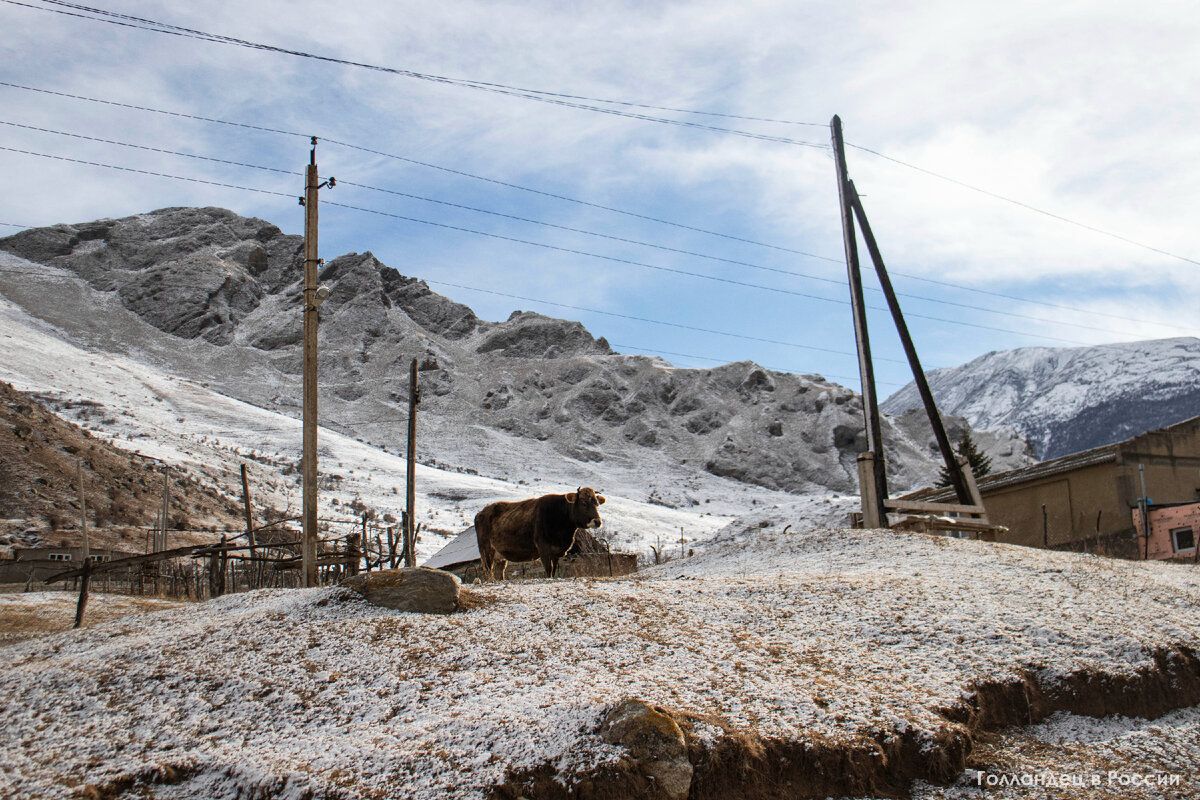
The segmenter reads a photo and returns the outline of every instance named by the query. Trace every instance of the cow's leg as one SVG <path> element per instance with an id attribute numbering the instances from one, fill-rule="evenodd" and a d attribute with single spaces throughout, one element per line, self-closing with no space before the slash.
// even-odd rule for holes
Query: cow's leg
<path id="1" fill-rule="evenodd" d="M 507 560 L 497 555 L 494 562 L 499 565 L 499 581 L 503 581 L 506 580 L 506 576 Z"/>
<path id="2" fill-rule="evenodd" d="M 554 578 L 557 566 L 557 559 L 554 559 L 550 553 L 543 552 L 540 556 L 540 560 L 543 566 L 547 578 Z"/>
<path id="3" fill-rule="evenodd" d="M 480 554 L 481 572 L 484 580 L 491 581 L 492 579 L 493 557 L 490 548 L 480 548 Z"/>

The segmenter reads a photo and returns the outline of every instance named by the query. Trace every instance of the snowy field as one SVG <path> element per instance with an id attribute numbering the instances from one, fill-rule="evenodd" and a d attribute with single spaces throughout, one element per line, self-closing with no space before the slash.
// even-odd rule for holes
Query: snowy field
<path id="1" fill-rule="evenodd" d="M 0 648 L 0 692 L 8 708 L 0 739 L 0 797 L 66 799 L 90 785 L 112 797 L 481 798 L 510 773 L 550 764 L 563 783 L 621 754 L 595 735 L 604 712 L 626 697 L 637 697 L 679 713 L 706 716 L 692 731 L 698 741 L 710 744 L 737 732 L 829 745 L 852 745 L 869 737 L 913 737 L 927 749 L 957 727 L 937 711 L 962 706 L 974 685 L 1028 674 L 1046 686 L 1079 671 L 1123 675 L 1151 666 L 1156 648 L 1200 647 L 1200 573 L 1190 566 L 1127 562 L 887 531 L 782 530 L 791 518 L 746 518 L 720 532 L 704 553 L 619 580 L 564 580 L 471 586 L 480 606 L 449 616 L 424 616 L 376 608 L 338 589 L 264 590 L 46 636 Z M 993 750 L 994 763 L 1071 765 L 1108 747 L 1119 764 L 1123 737 L 1153 737 L 1183 754 L 1163 757 L 1163 767 L 1200 756 L 1194 708 L 1149 724 L 1125 720 L 1087 721 L 1060 715 Z M 921 797 L 978 797 L 971 773 L 953 787 L 916 786 Z M 1179 797 L 1200 793 L 1191 771 Z"/>

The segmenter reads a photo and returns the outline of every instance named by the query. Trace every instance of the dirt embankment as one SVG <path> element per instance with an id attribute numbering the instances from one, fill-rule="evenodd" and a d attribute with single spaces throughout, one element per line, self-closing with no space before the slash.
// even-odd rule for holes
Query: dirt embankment
<path id="1" fill-rule="evenodd" d="M 1028 670 L 1010 679 L 977 684 L 961 705 L 939 711 L 947 724 L 935 734 L 932 744 L 912 731 L 886 731 L 848 744 L 807 739 L 762 738 L 728 726 L 721 719 L 665 709 L 677 721 L 687 740 L 689 758 L 694 770 L 688 800 L 792 798 L 796 799 L 855 796 L 908 798 L 914 780 L 949 785 L 968 767 L 984 767 L 973 762 L 976 736 L 989 731 L 1036 723 L 1059 711 L 1088 716 L 1119 715 L 1154 719 L 1172 710 L 1200 704 L 1200 658 L 1188 647 L 1155 651 L 1152 666 L 1122 675 L 1083 671 L 1050 679 Z M 665 797 L 640 764 L 631 758 L 580 777 L 568 788 L 551 765 L 509 776 L 491 795 L 498 800 L 609 800 Z M 723 736 L 697 736 L 698 728 L 724 728 Z"/>
<path id="2" fill-rule="evenodd" d="M 78 471 L 82 468 L 89 531 L 92 547 L 142 550 L 142 526 L 153 525 L 162 503 L 162 462 L 116 448 L 51 412 L 39 399 L 18 391 L 9 384 L 0 382 L 0 519 L 7 520 L 0 544 L 25 546 L 77 544 L 79 537 L 80 513 Z M 237 503 L 176 468 L 171 478 L 171 528 L 179 529 L 239 527 L 244 524 Z"/>

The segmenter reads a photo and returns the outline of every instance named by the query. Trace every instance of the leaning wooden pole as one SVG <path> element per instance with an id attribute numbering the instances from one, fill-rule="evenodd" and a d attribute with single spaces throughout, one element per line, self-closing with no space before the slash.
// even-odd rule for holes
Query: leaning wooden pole
<path id="1" fill-rule="evenodd" d="M 406 506 L 404 524 L 404 561 L 406 567 L 416 567 L 415 544 L 416 533 L 415 526 L 415 479 L 416 457 L 415 453 L 417 408 L 419 401 L 418 372 L 418 362 L 415 357 L 411 362 L 410 371 L 409 412 L 407 445 Z"/>
<path id="2" fill-rule="evenodd" d="M 317 391 L 317 344 L 318 318 L 316 293 L 318 286 L 318 171 L 315 159 L 316 138 L 314 137 L 307 173 L 305 199 L 304 251 L 303 326 L 303 419 L 302 442 L 302 502 L 301 587 L 313 587 L 317 585 L 317 571 L 316 558 L 318 529 L 317 516 L 318 495 L 317 480 L 317 426 L 318 414 Z"/>
<path id="3" fill-rule="evenodd" d="M 880 251 L 852 179 L 847 186 L 848 195 L 877 274 L 927 415 L 959 502 L 969 506 L 974 503 L 956 453 L 954 452 L 917 353 Z"/>
<path id="4" fill-rule="evenodd" d="M 868 452 L 872 454 L 868 465 L 874 478 L 873 487 L 860 487 L 863 503 L 864 525 L 868 527 L 887 526 L 887 517 L 884 505 L 888 497 L 886 470 L 879 410 L 867 325 L 866 311 L 850 195 L 841 120 L 836 114 L 831 121 L 832 141 L 835 160 L 848 276 L 860 374 Z"/>

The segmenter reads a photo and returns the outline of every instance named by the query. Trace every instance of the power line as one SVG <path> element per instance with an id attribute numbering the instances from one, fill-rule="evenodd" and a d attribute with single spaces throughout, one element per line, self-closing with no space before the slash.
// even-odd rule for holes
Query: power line
<path id="1" fill-rule="evenodd" d="M 739 266 L 827 283 L 841 287 L 844 281 L 792 270 L 767 266 L 658 244 L 549 222 L 409 193 L 342 180 L 341 185 L 369 190 L 424 202 L 595 237 Z M 167 149 L 90 136 L 54 129 L 0 120 L 1 125 L 146 151 L 196 159 L 216 163 L 292 175 L 302 175 L 298 172 Z M 1042 323 L 1110 333 L 1112 329 L 994 309 L 943 299 L 901 292 L 897 296 Z M 1186 329 L 1159 323 L 1161 327 L 1167 327 L 1182 331 Z M 881 292 L 877 287 L 867 287 L 870 291 Z"/>
<path id="2" fill-rule="evenodd" d="M 698 227 L 550 192 L 411 158 L 348 142 L 321 136 L 322 142 L 426 168 L 578 205 L 716 237 L 839 264 L 843 263 L 841 259 L 817 254 Z M 273 128 L 252 124 L 172 111 L 45 89 L 0 81 L 0 86 L 65 98 L 216 124 L 243 128 L 283 135 L 310 138 L 310 134 Z"/>
<path id="3" fill-rule="evenodd" d="M 329 201 L 323 205 L 343 208 L 466 233 L 577 255 L 654 270 L 738 286 L 841 305 L 848 305 L 848 301 L 820 296 L 785 288 L 771 286 L 642 262 L 615 256 L 611 256 L 489 232 L 417 218 L 390 212 Z M 905 316 L 984 330 L 988 330 L 1070 344 L 1081 345 L 1086 343 L 1042 334 L 1035 335 L 1024 332 L 920 314 L 909 313 Z M 873 310 L 887 311 L 883 307 L 871 306 Z"/>
<path id="4" fill-rule="evenodd" d="M 295 197 L 293 193 L 281 192 L 214 181 L 122 166 L 31 151 L 0 145 L 0 150 L 61 161 L 122 171 L 156 177 L 172 179 L 213 186 L 285 197 Z M 1 3 L 9 0 L 0 0 Z"/>
<path id="5" fill-rule="evenodd" d="M 841 286 L 843 281 L 791 270 L 767 266 L 613 235 L 549 222 L 409 193 L 342 180 L 342 185 L 469 211 L 580 234 L 746 267 L 758 270 L 818 281 Z M 90 136 L 48 128 L 0 120 L 1 125 L 146 151 L 184 157 L 222 164 L 290 175 L 301 175 L 298 172 L 167 149 Z M 906 293 L 898 293 L 903 297 L 1043 323 L 1111 333 L 1110 329 L 1032 316 L 1010 311 L 1004 311 L 941 299 Z M 879 288 L 867 287 L 879 293 Z"/>
<path id="6" fill-rule="evenodd" d="M 693 226 L 507 182 L 334 139 L 321 138 L 326 143 L 496 185 L 629 217 L 725 239 L 838 264 L 844 263 L 842 259 L 821 255 Z M 1085 309 L 1058 303 L 967 286 L 892 269 L 891 274 L 934 285 L 1009 300 L 1143 325 L 1148 324 L 1169 330 L 1190 333 L 1190 329 L 1158 321 L 1133 318 L 1111 313 Z M 308 134 L 234 121 L 224 120 L 49 90 L 0 81 L 0 86 L 163 115 L 284 135 L 309 138 Z M 1012 315 L 1016 312 L 1001 312 L 934 298 L 934 302 Z M 1026 317 L 1032 320 L 1085 327 L 1070 323 L 1060 323 L 1035 317 Z M 910 294 L 901 295 L 918 299 L 932 299 Z M 818 280 L 841 283 L 816 276 L 808 276 Z M 875 154 L 871 150 L 850 144 L 854 147 Z M 191 154 L 163 151 L 186 156 Z M 418 198 L 433 202 L 443 202 L 425 198 Z"/>
<path id="7" fill-rule="evenodd" d="M 281 54 L 443 84 L 521 98 L 543 103 L 633 119 L 798 146 L 826 149 L 831 145 L 753 132 L 649 115 L 594 105 L 567 99 L 570 95 L 531 90 L 504 84 L 452 78 L 404 69 L 369 64 L 221 35 L 87 6 L 55 0 L 41 0 L 43 7 L 16 0 L 0 0 L 11 5 L 156 33 Z M 634 106 L 638 104 L 615 101 L 619 104 Z M 818 127 L 826 127 L 819 123 L 810 123 Z M 615 102 L 603 100 L 590 102 Z"/>
<path id="8" fill-rule="evenodd" d="M 1115 233 L 1074 220 L 1034 206 L 1029 204 L 967 183 L 850 142 L 845 143 L 851 147 L 905 167 L 984 195 L 1048 217 L 1152 252 L 1199 266 L 1200 261 L 1140 242 Z"/>
<path id="9" fill-rule="evenodd" d="M 828 150 L 831 145 L 646 115 L 581 103 L 574 100 L 609 103 L 634 107 L 667 109 L 624 101 L 603 100 L 581 96 L 527 89 L 504 84 L 453 78 L 335 58 L 183 27 L 58 0 L 39 0 L 44 4 L 58 6 L 62 8 L 47 8 L 16 0 L 0 0 L 8 4 L 158 33 L 182 36 L 194 39 L 295 56 L 455 86 L 469 88 L 551 104 L 659 123 L 706 130 L 760 140 Z M 918 166 L 847 141 L 849 146 L 939 179 L 1025 209 L 1158 254 L 1200 266 L 1200 261 L 1140 242 L 1116 233 L 1083 223 Z M 698 113 L 746 119 L 756 119 L 751 117 L 682 110 L 686 113 Z M 757 118 L 766 121 L 825 127 L 820 123 L 805 123 Z M 75 9 L 79 14 L 65 9 Z"/>
<path id="10" fill-rule="evenodd" d="M 429 279 L 425 283 L 445 286 L 523 301 L 558 307 L 578 311 L 634 321 L 671 327 L 685 330 L 746 340 L 791 347 L 844 356 L 857 356 L 853 352 L 836 350 L 822 347 L 711 329 L 679 323 L 602 310 L 543 299 L 513 294 L 441 280 Z M 899 359 L 877 359 L 897 363 L 908 363 Z"/>
<path id="11" fill-rule="evenodd" d="M 735 363 L 709 356 L 705 356 L 646 348 L 634 345 L 614 344 L 614 346 L 646 353 L 652 353 L 686 358 L 722 364 Z M 757 365 L 775 372 L 798 375 L 813 374 L 815 373 L 801 373 L 786 369 L 764 365 Z M 854 382 L 860 379 L 855 377 L 828 374 L 828 377 Z M 905 384 L 883 381 L 876 381 L 876 384 L 901 387 Z"/>
<path id="12" fill-rule="evenodd" d="M 374 209 L 328 201 L 325 205 L 486 237 L 576 255 L 658 271 L 748 288 L 847 306 L 848 301 L 820 296 L 785 288 L 775 287 L 643 262 L 514 237 Z M 293 194 L 132 168 L 0 146 L 0 150 L 147 175 L 291 198 Z M 981 330 L 987 330 L 1066 344 L 1083 345 L 1087 343 L 1043 334 L 1036 334 L 921 314 L 909 313 L 905 316 Z M 872 305 L 873 310 L 887 310 Z"/>
<path id="13" fill-rule="evenodd" d="M 133 149 L 169 155 L 179 156 L 221 164 L 297 176 L 305 174 L 298 171 L 281 169 L 243 162 L 234 161 L 196 154 L 115 140 L 96 137 L 54 129 L 22 124 L 4 120 L 0 120 L 0 124 L 22 129 L 51 134 L 99 143 L 108 144 Z"/>

